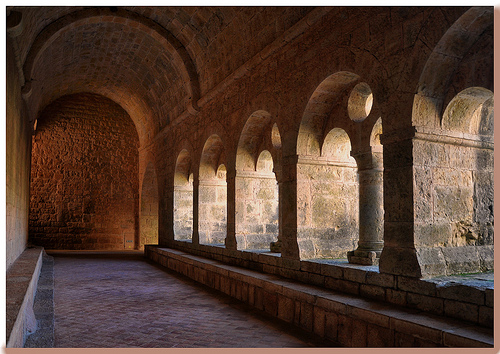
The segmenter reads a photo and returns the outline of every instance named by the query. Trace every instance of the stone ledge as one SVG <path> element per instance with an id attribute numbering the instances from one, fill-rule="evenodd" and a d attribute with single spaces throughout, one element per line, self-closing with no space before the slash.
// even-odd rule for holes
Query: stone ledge
<path id="1" fill-rule="evenodd" d="M 8 269 L 6 275 L 6 332 L 7 348 L 23 348 L 27 334 L 36 331 L 36 321 L 33 310 L 34 299 L 42 264 L 42 257 L 45 250 L 41 247 L 31 247 L 26 249 Z"/>
<path id="2" fill-rule="evenodd" d="M 257 252 L 248 250 L 232 251 L 232 258 L 225 248 L 205 246 L 201 248 L 194 245 L 185 245 L 174 241 L 166 246 L 178 249 L 181 254 L 199 256 L 236 266 L 280 276 L 284 278 L 364 297 L 384 301 L 391 304 L 427 311 L 444 316 L 452 317 L 462 320 L 465 316 L 459 311 L 445 311 L 444 300 L 452 300 L 457 301 L 464 307 L 479 306 L 480 316 L 468 316 L 467 320 L 476 319 L 474 323 L 492 328 L 494 289 L 492 280 L 493 274 L 454 276 L 448 276 L 425 279 L 412 278 L 405 276 L 380 273 L 378 266 L 371 266 L 352 264 L 340 259 L 325 259 L 293 260 L 280 257 L 280 254 L 272 253 L 261 250 Z M 216 253 L 225 257 L 216 257 Z M 248 260 L 248 254 L 254 255 Z M 276 258 L 272 262 L 268 258 Z"/>
<path id="3" fill-rule="evenodd" d="M 420 310 L 399 307 L 379 301 L 367 299 L 285 279 L 272 274 L 266 274 L 221 263 L 175 250 L 164 248 L 147 246 L 144 253 L 147 257 L 161 264 L 169 264 L 169 268 L 183 270 L 179 272 L 229 295 L 235 297 L 290 323 L 317 334 L 325 336 L 345 346 L 350 346 L 356 338 L 351 332 L 343 330 L 344 326 L 355 326 L 379 333 L 376 341 L 381 341 L 381 346 L 393 347 L 410 343 L 420 343 L 440 347 L 446 346 L 487 347 L 493 347 L 493 329 L 476 326 L 469 323 L 427 313 Z M 211 274 L 217 274 L 221 279 L 217 282 L 210 282 Z M 203 277 L 196 276 L 194 268 L 205 271 Z M 165 258 L 173 261 L 176 265 L 163 261 Z M 191 271 L 180 264 L 191 265 Z M 223 273 L 213 268 L 224 269 Z M 366 340 L 364 345 L 368 345 Z"/>

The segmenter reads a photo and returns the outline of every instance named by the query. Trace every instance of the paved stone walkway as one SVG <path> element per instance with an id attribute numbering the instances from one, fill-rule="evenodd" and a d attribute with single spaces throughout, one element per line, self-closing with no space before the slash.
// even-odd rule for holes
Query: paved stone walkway
<path id="1" fill-rule="evenodd" d="M 68 254 L 54 253 L 54 263 L 55 347 L 81 348 L 86 347 L 137 347 L 150 348 L 195 347 L 247 348 L 325 346 L 325 343 L 318 343 L 290 327 L 229 297 L 197 284 L 186 278 L 146 261 L 141 254 L 134 253 L 111 254 L 87 254 L 75 252 Z"/>

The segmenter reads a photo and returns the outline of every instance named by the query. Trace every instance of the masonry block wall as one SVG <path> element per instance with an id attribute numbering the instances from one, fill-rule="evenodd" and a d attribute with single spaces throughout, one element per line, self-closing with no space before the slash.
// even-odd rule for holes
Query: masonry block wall
<path id="1" fill-rule="evenodd" d="M 31 186 L 30 236 L 33 242 L 48 249 L 123 249 L 134 248 L 138 213 L 138 140 L 135 128 L 127 113 L 112 101 L 101 96 L 90 94 L 78 94 L 64 97 L 54 102 L 45 109 L 38 120 L 38 124 L 33 140 Z"/>
<path id="2" fill-rule="evenodd" d="M 6 255 L 7 269 L 27 247 L 28 239 L 29 182 L 30 168 L 31 130 L 26 119 L 20 88 L 19 72 L 16 67 L 14 49 L 11 40 L 7 38 L 7 73 L 6 88 L 7 93 L 6 106 L 7 110 L 6 119 L 6 127 L 7 131 L 6 138 L 7 147 L 6 154 L 6 166 L 7 170 L 6 177 L 6 247 L 8 251 Z"/>

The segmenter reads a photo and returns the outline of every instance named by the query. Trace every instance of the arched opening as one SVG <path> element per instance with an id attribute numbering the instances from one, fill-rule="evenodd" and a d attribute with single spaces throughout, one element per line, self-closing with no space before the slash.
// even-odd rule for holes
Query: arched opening
<path id="1" fill-rule="evenodd" d="M 360 76 L 349 72 L 338 72 L 325 79 L 313 93 L 307 105 L 300 125 L 297 146 L 298 161 L 297 166 L 297 241 L 301 259 L 320 258 L 346 258 L 348 252 L 355 248 L 358 238 L 358 182 L 356 161 L 351 156 L 351 141 L 346 131 L 338 126 L 353 124 L 353 119 L 349 113 L 349 107 L 358 107 L 361 99 L 364 114 L 368 115 L 370 108 L 367 101 L 371 96 L 371 91 L 364 86 L 359 87 Z M 354 91 L 360 97 L 352 99 Z M 349 103 L 349 94 L 354 103 Z"/>
<path id="2" fill-rule="evenodd" d="M 225 159 L 224 147 L 222 141 L 219 136 L 214 134 L 207 139 L 202 153 L 199 176 L 199 205 L 198 209 L 199 217 L 199 243 L 204 244 L 221 246 L 225 244 L 225 240 L 227 233 L 227 191 Z"/>
<path id="3" fill-rule="evenodd" d="M 351 147 L 350 140 L 346 132 L 339 128 L 334 128 L 326 136 L 321 151 L 321 158 L 300 159 L 298 166 L 298 186 L 297 190 L 298 208 L 298 242 L 301 258 L 346 258 L 347 252 L 355 248 L 358 238 L 358 187 L 356 162 L 350 155 Z"/>
<path id="4" fill-rule="evenodd" d="M 139 249 L 144 249 L 144 245 L 149 244 L 158 244 L 158 205 L 159 200 L 158 193 L 158 189 L 156 172 L 153 163 L 149 162 L 145 171 L 142 185 L 140 211 L 140 240 Z"/>
<path id="5" fill-rule="evenodd" d="M 238 249 L 257 250 L 269 250 L 271 243 L 278 241 L 279 227 L 279 213 L 278 186 L 275 174 L 273 170 L 274 165 L 271 153 L 266 148 L 274 148 L 281 143 L 277 124 L 271 125 L 271 115 L 264 111 L 256 111 L 248 119 L 242 132 L 238 146 L 236 162 L 236 203 L 235 207 L 236 215 L 236 239 Z"/>
<path id="6" fill-rule="evenodd" d="M 176 168 L 174 178 L 174 240 L 191 241 L 192 239 L 193 227 L 193 174 L 191 171 L 191 158 L 189 152 L 184 149 L 179 154 L 176 164 Z"/>
<path id="7" fill-rule="evenodd" d="M 444 112 L 442 120 L 442 129 L 480 135 L 489 136 L 493 136 L 493 92 L 485 88 L 479 87 L 471 87 L 459 92 L 449 103 Z"/>
<path id="8" fill-rule="evenodd" d="M 273 171 L 273 160 L 270 152 L 264 149 L 258 157 L 255 171 L 237 173 L 236 219 L 236 236 L 238 249 L 269 250 L 271 242 L 275 242 L 278 240 L 279 226 L 278 186 L 275 175 Z"/>
<path id="9" fill-rule="evenodd" d="M 490 90 L 480 87 L 470 87 L 459 92 L 450 102 L 445 109 L 442 120 L 443 134 L 453 137 L 452 141 L 445 140 L 439 144 L 427 142 L 434 150 L 438 149 L 446 151 L 446 159 L 437 156 L 432 160 L 429 168 L 432 175 L 432 181 L 427 181 L 434 205 L 430 212 L 434 221 L 433 228 L 438 227 L 446 232 L 435 233 L 431 245 L 435 247 L 441 246 L 448 273 L 467 272 L 474 272 L 492 269 L 493 265 L 494 221 L 494 183 L 493 94 Z M 468 256 L 467 263 L 457 255 L 462 257 L 473 249 L 473 256 Z M 460 144 L 453 143 L 460 140 Z"/>
<path id="10" fill-rule="evenodd" d="M 106 250 L 137 249 L 139 208 L 138 150 L 139 142 L 137 132 L 129 115 L 116 103 L 102 96 L 84 93 L 61 97 L 45 108 L 37 121 L 37 129 L 33 138 L 32 157 L 29 230 L 31 242 L 49 249 Z"/>

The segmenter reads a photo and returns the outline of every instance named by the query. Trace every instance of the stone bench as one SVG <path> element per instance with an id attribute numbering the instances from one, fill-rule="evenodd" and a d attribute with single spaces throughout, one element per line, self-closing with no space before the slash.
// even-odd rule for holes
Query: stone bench
<path id="1" fill-rule="evenodd" d="M 436 315 L 416 309 L 411 309 L 387 303 L 302 283 L 276 276 L 225 264 L 218 261 L 189 254 L 176 250 L 151 246 L 145 246 L 145 256 L 157 263 L 244 302 L 280 319 L 314 334 L 347 347 L 417 347 L 421 346 L 444 347 L 493 347 L 493 330 L 469 322 Z"/>
<path id="2" fill-rule="evenodd" d="M 42 257 L 45 250 L 41 247 L 28 247 L 16 260 L 8 269 L 6 275 L 6 332 L 7 348 L 23 348 L 26 336 L 35 331 L 37 324 L 33 309 L 33 305 L 39 277 L 42 265 Z"/>

